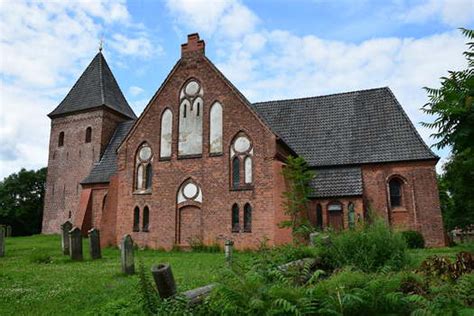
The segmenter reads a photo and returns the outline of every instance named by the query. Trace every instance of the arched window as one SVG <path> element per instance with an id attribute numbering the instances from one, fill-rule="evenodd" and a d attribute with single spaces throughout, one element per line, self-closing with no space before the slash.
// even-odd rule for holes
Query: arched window
<path id="1" fill-rule="evenodd" d="M 92 133 L 92 129 L 91 127 L 87 127 L 86 132 L 85 139 L 85 143 L 90 143 L 91 141 Z"/>
<path id="2" fill-rule="evenodd" d="M 58 141 L 58 147 L 62 147 L 64 144 L 64 132 L 60 132 L 59 134 Z"/>
<path id="3" fill-rule="evenodd" d="M 210 141 L 209 139 L 210 153 L 215 154 L 222 153 L 223 149 L 223 117 L 222 108 L 221 103 L 217 102 L 212 105 L 210 112 L 210 120 L 209 118 L 210 126 L 210 135 L 209 133 Z"/>
<path id="4" fill-rule="evenodd" d="M 318 203 L 316 207 L 316 226 L 318 229 L 322 229 L 323 223 L 322 207 L 321 204 Z"/>
<path id="5" fill-rule="evenodd" d="M 172 143 L 172 135 L 173 115 L 170 109 L 166 109 L 163 113 L 161 121 L 161 131 L 160 154 L 160 158 L 167 158 L 171 157 Z"/>
<path id="6" fill-rule="evenodd" d="M 193 202 L 202 203 L 203 195 L 200 186 L 193 181 L 192 179 L 187 179 L 189 180 L 184 181 L 182 185 L 180 187 L 178 191 L 177 198 L 177 204 L 183 203 L 188 201 Z"/>
<path id="7" fill-rule="evenodd" d="M 232 186 L 234 189 L 238 189 L 240 185 L 240 161 L 238 157 L 234 157 L 232 163 Z"/>
<path id="8" fill-rule="evenodd" d="M 149 209 L 146 205 L 143 211 L 143 218 L 142 231 L 144 232 L 148 232 L 149 230 Z"/>
<path id="9" fill-rule="evenodd" d="M 230 153 L 232 164 L 232 189 L 246 188 L 250 188 L 253 183 L 253 146 L 250 140 L 245 134 L 241 132 L 235 137 L 230 149 Z M 243 184 L 240 176 L 241 162 L 243 162 Z"/>
<path id="10" fill-rule="evenodd" d="M 238 204 L 235 203 L 232 207 L 232 232 L 238 232 L 240 231 L 239 216 L 239 208 Z"/>
<path id="11" fill-rule="evenodd" d="M 398 178 L 394 178 L 389 181 L 390 200 L 390 206 L 393 207 L 397 207 L 402 205 L 402 180 Z"/>
<path id="12" fill-rule="evenodd" d="M 136 191 L 150 191 L 152 187 L 152 175 L 153 177 L 152 166 L 153 154 L 150 146 L 146 142 L 139 147 L 136 156 L 136 168 L 135 187 Z"/>
<path id="13" fill-rule="evenodd" d="M 244 207 L 244 232 L 251 232 L 252 216 L 252 208 L 250 204 L 248 203 L 246 203 Z"/>
<path id="14" fill-rule="evenodd" d="M 189 155 L 198 155 L 202 154 L 202 117 L 201 113 L 203 110 L 203 90 L 200 84 L 195 80 L 189 80 L 182 89 L 180 93 L 179 128 L 178 155 L 184 156 Z"/>
<path id="15" fill-rule="evenodd" d="M 139 232 L 140 228 L 140 211 L 138 206 L 136 207 L 135 207 L 133 215 L 133 231 L 135 232 Z"/>

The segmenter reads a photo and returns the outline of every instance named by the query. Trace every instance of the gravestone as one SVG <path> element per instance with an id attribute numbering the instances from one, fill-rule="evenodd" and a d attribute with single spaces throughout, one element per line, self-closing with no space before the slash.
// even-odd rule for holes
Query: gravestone
<path id="1" fill-rule="evenodd" d="M 315 246 L 316 246 L 317 241 L 317 237 L 321 234 L 318 232 L 313 232 L 309 234 L 310 241 L 310 245 Z"/>
<path id="2" fill-rule="evenodd" d="M 64 255 L 70 255 L 70 249 L 69 236 L 69 232 L 73 227 L 72 223 L 68 221 L 65 222 L 65 223 L 61 225 L 61 232 L 62 232 L 61 236 L 61 240 L 62 250 Z"/>
<path id="3" fill-rule="evenodd" d="M 176 289 L 176 285 L 173 274 L 171 268 L 170 264 L 160 264 L 152 266 L 151 271 L 158 291 L 161 298 L 164 299 L 169 298 L 175 295 L 177 291 Z"/>
<path id="4" fill-rule="evenodd" d="M 124 274 L 128 274 L 130 275 L 135 273 L 134 256 L 134 246 L 133 241 L 130 235 L 128 234 L 123 237 L 123 238 L 121 242 L 121 259 L 122 271 Z"/>
<path id="5" fill-rule="evenodd" d="M 225 242 L 225 246 L 224 248 L 225 252 L 225 256 L 226 262 L 230 265 L 232 264 L 233 252 L 233 248 L 234 242 L 231 240 L 226 240 Z"/>
<path id="6" fill-rule="evenodd" d="M 100 259 L 101 257 L 100 235 L 100 231 L 95 228 L 92 228 L 92 229 L 88 231 L 89 240 L 90 244 L 90 255 L 92 259 Z"/>
<path id="7" fill-rule="evenodd" d="M 12 228 L 9 224 L 7 227 L 6 225 L 6 237 L 11 237 L 12 235 Z"/>
<path id="8" fill-rule="evenodd" d="M 4 226 L 0 226 L 0 257 L 3 257 L 5 253 L 5 228 Z"/>
<path id="9" fill-rule="evenodd" d="M 72 260 L 83 260 L 82 236 L 81 230 L 77 227 L 74 227 L 70 232 L 69 230 L 69 238 L 70 256 Z"/>

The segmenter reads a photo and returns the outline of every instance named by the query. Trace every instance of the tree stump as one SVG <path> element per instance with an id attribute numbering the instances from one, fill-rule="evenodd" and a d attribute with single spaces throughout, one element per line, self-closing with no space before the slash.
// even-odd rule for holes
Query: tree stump
<path id="1" fill-rule="evenodd" d="M 62 250 L 64 255 L 70 255 L 70 248 L 69 231 L 71 231 L 73 227 L 72 223 L 68 221 L 65 222 L 65 223 L 61 225 L 61 233 L 62 231 L 61 238 L 61 242 Z"/>
<path id="2" fill-rule="evenodd" d="M 123 238 L 121 242 L 121 261 L 122 271 L 124 274 L 131 275 L 135 273 L 134 256 L 134 245 L 132 237 L 128 234 L 123 237 Z"/>
<path id="3" fill-rule="evenodd" d="M 161 298 L 165 299 L 176 295 L 176 285 L 172 271 L 170 265 L 166 264 L 159 264 L 153 266 L 151 270 L 158 292 Z"/>
<path id="4" fill-rule="evenodd" d="M 72 260 L 76 260 L 78 261 L 83 260 L 82 234 L 81 231 L 78 227 L 74 227 L 69 233 L 70 256 Z"/>
<path id="5" fill-rule="evenodd" d="M 90 255 L 92 259 L 100 259 L 101 257 L 100 235 L 100 231 L 95 228 L 92 228 L 92 229 L 88 231 L 89 240 L 90 244 Z"/>

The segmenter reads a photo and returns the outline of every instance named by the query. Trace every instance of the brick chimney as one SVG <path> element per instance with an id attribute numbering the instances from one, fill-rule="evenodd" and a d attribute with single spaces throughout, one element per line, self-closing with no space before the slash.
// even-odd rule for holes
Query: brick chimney
<path id="1" fill-rule="evenodd" d="M 204 55 L 205 53 L 205 44 L 204 40 L 200 40 L 199 34 L 198 33 L 194 33 L 188 35 L 187 43 L 185 43 L 181 45 L 181 49 L 182 57 L 189 54 L 200 54 Z"/>

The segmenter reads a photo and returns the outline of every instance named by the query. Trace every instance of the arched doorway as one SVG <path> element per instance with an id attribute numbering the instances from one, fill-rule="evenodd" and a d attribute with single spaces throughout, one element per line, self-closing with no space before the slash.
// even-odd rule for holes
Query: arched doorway
<path id="1" fill-rule="evenodd" d="M 179 209 L 179 224 L 178 243 L 181 245 L 189 246 L 197 242 L 202 242 L 202 222 L 201 209 L 194 205 L 187 205 Z"/>
<path id="2" fill-rule="evenodd" d="M 339 202 L 332 202 L 327 206 L 328 212 L 328 225 L 337 231 L 343 229 L 343 208 L 341 203 Z"/>

